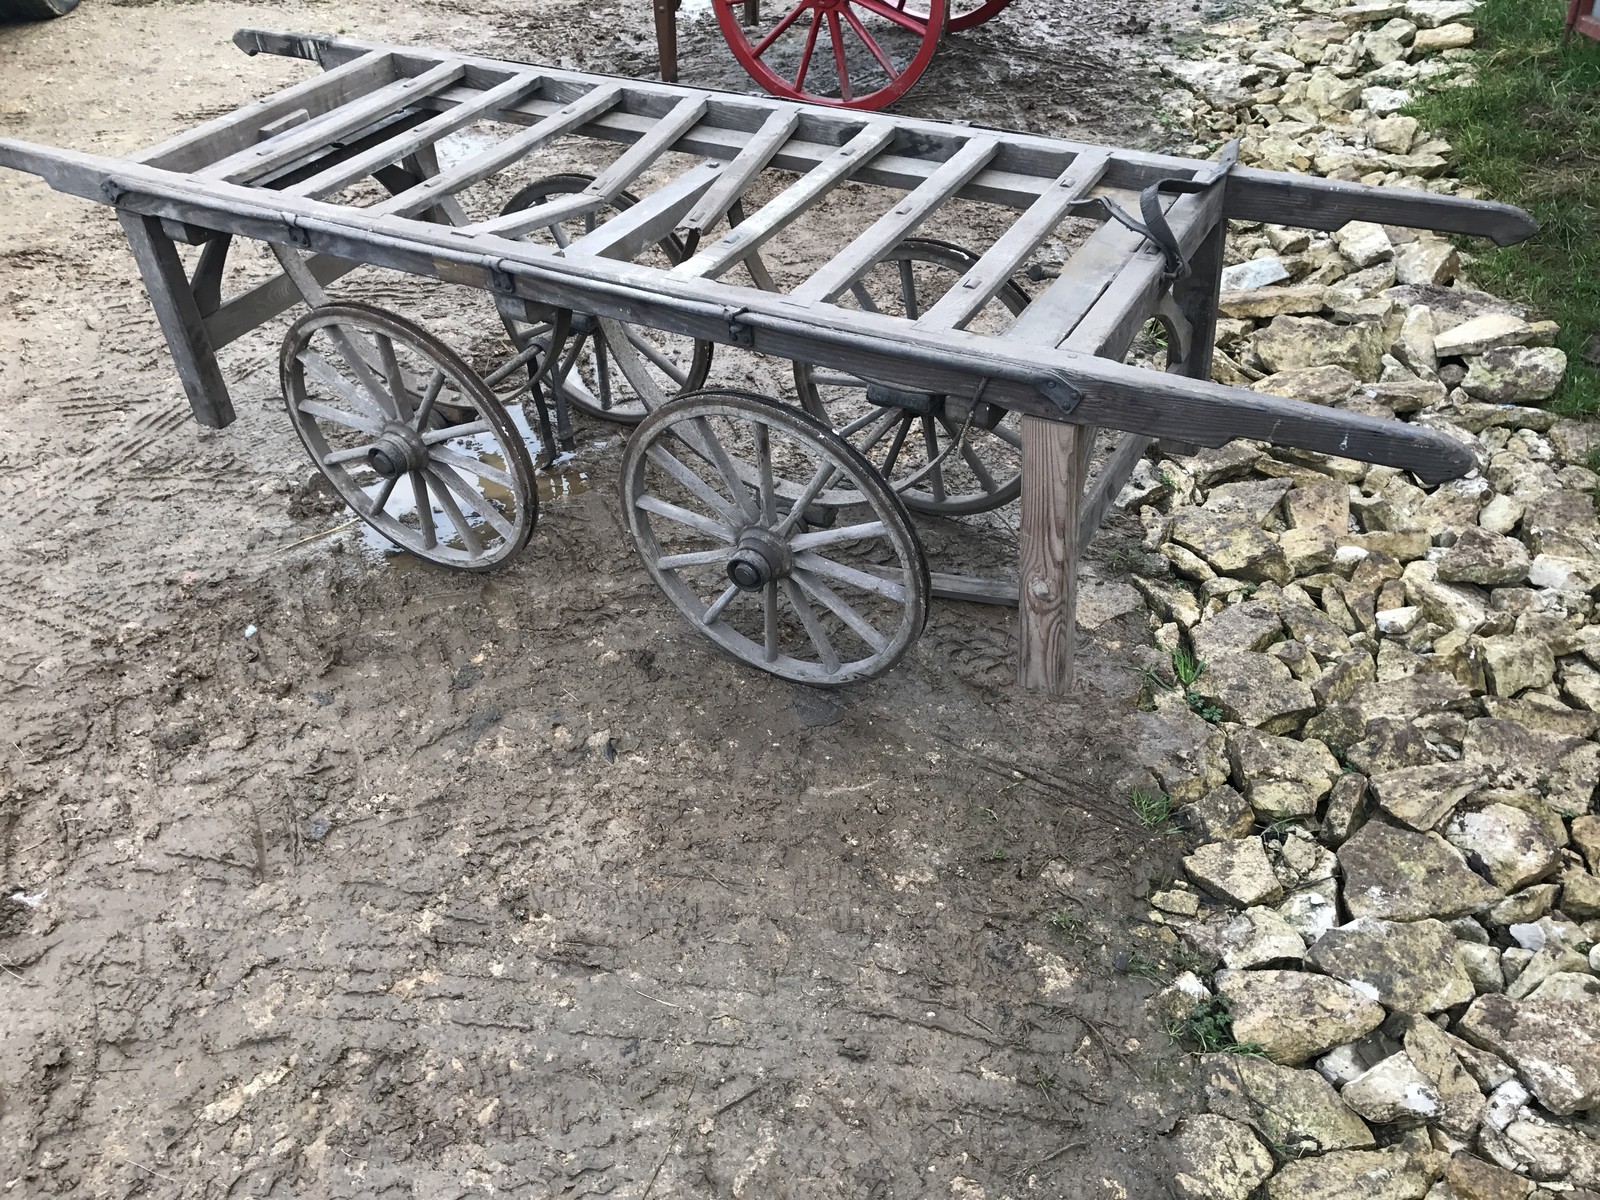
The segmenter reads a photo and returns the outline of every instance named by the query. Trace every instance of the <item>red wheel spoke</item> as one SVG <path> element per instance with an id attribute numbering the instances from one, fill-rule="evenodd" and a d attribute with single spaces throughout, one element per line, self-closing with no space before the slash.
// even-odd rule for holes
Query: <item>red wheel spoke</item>
<path id="1" fill-rule="evenodd" d="M 891 80 L 897 76 L 899 72 L 875 39 L 870 34 L 851 8 L 845 7 L 844 12 L 845 18 L 873 56 L 883 68 Z"/>
<path id="2" fill-rule="evenodd" d="M 833 47 L 836 70 L 840 91 L 840 98 L 843 103 L 848 105 L 853 99 L 846 62 L 841 26 L 836 12 L 830 11 L 826 14 Z"/>
<path id="3" fill-rule="evenodd" d="M 892 6 L 882 0 L 848 0 L 852 4 L 883 17 L 920 36 L 927 31 L 927 22 Z"/>
<path id="4" fill-rule="evenodd" d="M 758 43 L 752 47 L 752 52 L 756 57 L 760 57 L 776 39 L 780 37 L 809 6 L 811 0 L 802 0 L 784 16 L 774 28 Z"/>
<path id="5" fill-rule="evenodd" d="M 794 85 L 797 91 L 804 91 L 804 81 L 810 66 L 820 26 L 818 14 L 814 12 L 807 36 L 798 71 L 794 81 Z"/>

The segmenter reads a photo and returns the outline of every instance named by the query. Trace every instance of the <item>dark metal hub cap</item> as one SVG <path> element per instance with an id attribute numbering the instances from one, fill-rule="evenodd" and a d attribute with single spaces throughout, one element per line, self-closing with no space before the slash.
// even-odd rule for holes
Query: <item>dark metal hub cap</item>
<path id="1" fill-rule="evenodd" d="M 395 478 L 412 470 L 420 469 L 427 459 L 427 450 L 420 438 L 409 427 L 401 426 L 387 429 L 367 452 L 367 462 L 372 469 L 384 478 Z"/>
<path id="2" fill-rule="evenodd" d="M 777 579 L 787 575 L 792 565 L 789 553 L 785 543 L 762 530 L 747 530 L 740 538 L 737 551 L 729 561 L 727 569 L 728 578 L 736 586 L 745 592 L 758 592 Z"/>

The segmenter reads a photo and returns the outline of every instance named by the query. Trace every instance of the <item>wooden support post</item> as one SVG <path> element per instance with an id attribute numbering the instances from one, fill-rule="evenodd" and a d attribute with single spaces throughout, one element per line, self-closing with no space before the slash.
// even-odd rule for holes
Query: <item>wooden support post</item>
<path id="1" fill-rule="evenodd" d="M 214 349 L 174 242 L 163 230 L 160 219 L 121 211 L 117 212 L 197 422 L 218 429 L 231 423 L 235 416 L 228 390 L 215 357 Z"/>
<path id="2" fill-rule="evenodd" d="M 658 48 L 658 62 L 660 78 L 663 82 L 674 83 L 678 81 L 677 59 L 676 16 L 679 0 L 653 0 L 655 31 Z"/>
<path id="3" fill-rule="evenodd" d="M 1216 326 L 1228 220 L 1220 216 L 1190 260 L 1190 275 L 1172 285 L 1172 299 L 1189 325 L 1188 342 L 1184 347 L 1180 373 L 1189 377 L 1209 381 L 1212 375 Z M 1162 446 L 1165 453 L 1194 454 L 1199 447 L 1163 438 Z"/>
<path id="4" fill-rule="evenodd" d="M 1095 431 L 1091 428 L 1024 416 L 1022 423 L 1022 476 L 1019 578 L 1019 681 L 1023 687 L 1062 696 L 1070 689 L 1073 679 L 1077 569 L 1080 552 L 1080 503 Z"/>

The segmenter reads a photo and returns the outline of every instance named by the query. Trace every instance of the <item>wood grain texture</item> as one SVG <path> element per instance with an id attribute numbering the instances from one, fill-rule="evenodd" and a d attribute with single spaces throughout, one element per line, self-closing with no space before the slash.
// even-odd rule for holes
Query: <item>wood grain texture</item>
<path id="1" fill-rule="evenodd" d="M 1023 687 L 1061 697 L 1071 689 L 1074 674 L 1076 585 L 1080 544 L 1081 469 L 1086 441 L 1092 441 L 1092 429 L 1029 417 L 1022 420 L 1022 478 L 1019 574 L 1019 682 Z"/>

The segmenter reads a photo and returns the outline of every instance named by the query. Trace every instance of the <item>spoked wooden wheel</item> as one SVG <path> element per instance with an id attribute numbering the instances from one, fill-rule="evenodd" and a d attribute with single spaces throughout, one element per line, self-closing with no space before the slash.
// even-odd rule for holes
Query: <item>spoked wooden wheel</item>
<path id="1" fill-rule="evenodd" d="M 772 94 L 811 102 L 869 110 L 881 109 L 903 96 L 932 61 L 947 20 L 947 0 L 781 0 L 772 7 L 773 16 L 762 16 L 750 30 L 740 23 L 746 0 L 712 0 L 720 28 L 736 58 L 758 84 Z"/>
<path id="2" fill-rule="evenodd" d="M 709 390 L 678 399 L 648 416 L 631 437 L 623 463 L 622 498 L 632 536 L 649 572 L 688 620 L 726 652 L 760 669 L 793 681 L 832 687 L 875 676 L 890 668 L 914 642 L 926 622 L 929 588 L 926 560 L 907 513 L 866 461 L 838 436 L 800 411 L 749 393 Z M 817 502 L 828 494 L 848 494 L 856 503 L 844 510 Z"/>
<path id="3" fill-rule="evenodd" d="M 617 364 L 619 338 L 625 340 L 664 394 L 668 397 L 702 387 L 709 371 L 713 347 L 710 342 L 576 314 L 572 332 L 551 377 L 571 406 L 599 418 L 634 425 L 648 412 L 646 404 Z M 636 198 L 624 192 L 605 208 L 581 217 L 566 218 L 522 238 L 563 248 L 616 213 L 634 205 Z M 519 212 L 557 197 L 580 193 L 594 181 L 592 175 L 562 174 L 541 179 L 516 192 L 501 213 Z M 524 350 L 537 338 L 548 344 L 552 322 L 527 323 L 520 308 L 497 300 L 506 328 L 518 350 Z M 688 256 L 687 248 L 678 236 L 670 234 L 635 260 L 664 268 L 677 265 Z"/>
<path id="4" fill-rule="evenodd" d="M 1021 430 L 1018 416 L 974 397 L 916 393 L 796 362 L 795 383 L 803 407 L 848 439 L 889 481 L 906 506 L 916 511 L 946 515 L 972 514 L 1003 506 L 1019 496 L 1021 485 Z M 916 319 L 949 290 L 980 258 L 970 250 L 932 239 L 914 238 L 901 242 L 834 303 Z M 975 332 L 1002 333 L 1029 302 L 1027 294 L 1010 282 L 965 327 Z"/>
<path id="5" fill-rule="evenodd" d="M 483 570 L 502 561 L 525 544 L 538 517 L 534 473 L 525 444 L 511 416 L 472 369 L 441 342 L 405 319 L 366 304 L 346 303 L 315 308 L 292 324 L 283 344 L 280 363 L 283 392 L 295 428 L 322 474 L 357 515 L 397 546 L 425 560 L 458 569 Z"/>

